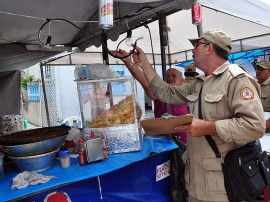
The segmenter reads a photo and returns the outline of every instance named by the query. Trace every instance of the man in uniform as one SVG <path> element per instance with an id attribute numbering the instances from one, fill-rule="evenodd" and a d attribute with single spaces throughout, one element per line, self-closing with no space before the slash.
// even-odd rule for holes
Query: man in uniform
<path id="1" fill-rule="evenodd" d="M 193 52 L 194 65 L 206 74 L 202 76 L 197 76 L 195 80 L 189 84 L 183 84 L 179 86 L 170 86 L 159 77 L 147 59 L 145 54 L 138 46 L 133 56 L 133 60 L 143 71 L 153 93 L 156 97 L 164 102 L 175 104 L 179 104 L 188 103 L 190 111 L 194 118 L 191 124 L 184 125 L 175 127 L 176 131 L 183 131 L 188 132 L 187 150 L 183 158 L 185 162 L 185 172 L 186 186 L 189 192 L 189 202 L 208 201 L 228 201 L 227 195 L 224 185 L 224 178 L 220 160 L 215 155 L 204 136 L 211 135 L 223 157 L 225 156 L 227 152 L 249 142 L 262 137 L 265 131 L 265 122 L 262 105 L 260 99 L 260 88 L 257 82 L 253 78 L 249 76 L 237 65 L 231 65 L 227 60 L 231 50 L 231 39 L 227 34 L 220 30 L 211 30 L 204 33 L 202 37 L 190 40 L 194 47 Z M 203 119 L 198 119 L 198 107 L 199 99 L 201 99 L 201 109 Z"/>
<path id="2" fill-rule="evenodd" d="M 256 77 L 258 80 L 259 85 L 260 83 L 261 89 L 261 101 L 265 112 L 270 112 L 270 62 L 263 60 L 258 63 L 257 63 L 255 67 L 256 71 Z M 266 128 L 267 128 L 266 132 L 270 133 L 270 119 L 269 119 L 267 120 L 266 121 Z"/>
<path id="3" fill-rule="evenodd" d="M 196 71 L 196 67 L 192 64 L 190 64 L 185 67 L 185 71 L 184 73 L 185 79 L 184 83 L 189 83 L 193 81 L 198 74 Z"/>

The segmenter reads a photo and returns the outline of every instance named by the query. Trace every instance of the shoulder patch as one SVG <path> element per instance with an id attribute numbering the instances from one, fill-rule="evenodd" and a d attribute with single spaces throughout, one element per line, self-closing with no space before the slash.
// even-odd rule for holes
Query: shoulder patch
<path id="1" fill-rule="evenodd" d="M 252 100 L 254 97 L 254 93 L 252 89 L 248 87 L 243 88 L 240 92 L 240 95 L 242 99 L 247 100 Z"/>

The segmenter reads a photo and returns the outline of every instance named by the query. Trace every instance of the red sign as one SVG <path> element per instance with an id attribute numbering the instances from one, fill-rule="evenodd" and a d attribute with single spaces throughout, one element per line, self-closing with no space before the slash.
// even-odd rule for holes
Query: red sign
<path id="1" fill-rule="evenodd" d="M 196 25 L 200 24 L 201 22 L 202 24 L 201 6 L 201 4 L 197 2 L 193 4 L 192 5 L 192 23 Z"/>
<path id="2" fill-rule="evenodd" d="M 160 165 L 156 166 L 156 182 L 161 180 L 169 176 L 170 174 L 170 160 L 169 160 L 164 163 Z"/>

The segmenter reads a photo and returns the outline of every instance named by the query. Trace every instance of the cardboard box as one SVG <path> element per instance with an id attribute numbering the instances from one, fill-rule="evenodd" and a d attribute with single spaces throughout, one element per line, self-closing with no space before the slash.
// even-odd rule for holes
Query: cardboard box
<path id="1" fill-rule="evenodd" d="M 180 132 L 174 129 L 175 126 L 177 126 L 191 123 L 193 119 L 193 116 L 189 114 L 187 115 L 178 116 L 174 116 L 167 118 L 147 119 L 141 121 L 141 125 L 146 135 L 162 135 Z"/>

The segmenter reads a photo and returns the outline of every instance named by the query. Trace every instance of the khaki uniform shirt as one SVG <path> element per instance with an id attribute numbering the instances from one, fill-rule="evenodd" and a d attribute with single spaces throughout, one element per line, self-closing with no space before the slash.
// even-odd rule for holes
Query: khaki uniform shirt
<path id="1" fill-rule="evenodd" d="M 264 111 L 266 112 L 270 112 L 270 76 L 266 81 L 261 84 L 261 100 L 263 107 Z"/>
<path id="2" fill-rule="evenodd" d="M 260 85 L 261 87 L 261 100 L 263 107 L 264 111 L 266 112 L 270 112 L 270 77 Z M 267 128 L 266 131 L 266 133 L 270 133 L 270 128 Z"/>
<path id="3" fill-rule="evenodd" d="M 188 103 L 190 109 L 190 113 L 196 118 L 198 118 L 198 99 L 200 90 L 203 84 L 201 103 L 202 115 L 204 120 L 215 121 L 215 124 L 218 136 L 212 136 L 220 152 L 224 157 L 227 152 L 248 142 L 259 138 L 263 136 L 265 129 L 265 121 L 259 93 L 260 88 L 257 82 L 246 74 L 243 70 L 236 65 L 231 65 L 226 61 L 224 64 L 216 69 L 211 76 L 206 77 L 202 76 L 198 76 L 195 81 L 189 84 L 185 84 L 178 86 L 171 86 L 167 84 L 158 76 L 154 77 L 150 84 L 150 88 L 156 97 L 164 102 L 175 104 L 179 104 Z M 188 136 L 187 145 L 187 150 L 183 158 L 186 166 L 185 172 L 186 186 L 191 195 L 199 200 L 210 201 L 226 201 L 228 200 L 224 184 L 224 179 L 222 171 L 220 159 L 216 158 L 214 153 L 204 137 L 196 137 Z"/>
<path id="4" fill-rule="evenodd" d="M 186 76 L 184 82 L 185 83 L 190 83 L 195 80 L 195 78 Z"/>

